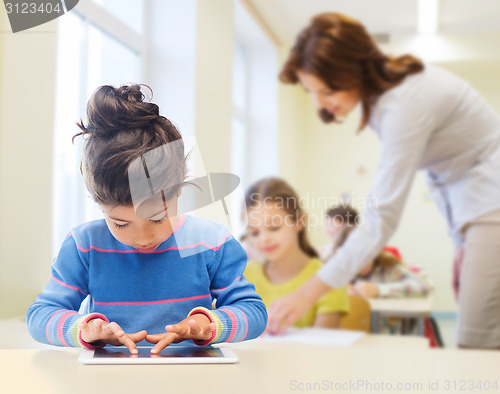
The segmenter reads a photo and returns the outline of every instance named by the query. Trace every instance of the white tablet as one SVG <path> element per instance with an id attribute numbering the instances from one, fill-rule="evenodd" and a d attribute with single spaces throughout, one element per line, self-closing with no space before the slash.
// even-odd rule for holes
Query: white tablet
<path id="1" fill-rule="evenodd" d="M 231 348 L 223 346 L 219 347 L 174 346 L 163 349 L 159 354 L 153 355 L 150 352 L 152 347 L 138 347 L 138 355 L 132 355 L 127 347 L 117 347 L 107 346 L 104 348 L 93 350 L 83 349 L 80 354 L 78 361 L 83 364 L 93 364 L 97 365 L 110 364 L 215 364 L 238 363 L 238 357 Z"/>

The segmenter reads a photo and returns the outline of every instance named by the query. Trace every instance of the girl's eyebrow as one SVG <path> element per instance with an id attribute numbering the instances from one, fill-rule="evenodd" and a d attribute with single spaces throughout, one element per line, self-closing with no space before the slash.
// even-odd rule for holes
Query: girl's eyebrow
<path id="1" fill-rule="evenodd" d="M 166 208 L 162 205 L 157 212 L 152 214 L 148 219 L 149 220 L 154 220 L 152 219 L 162 214 L 167 217 L 167 213 L 168 209 L 164 209 Z"/>
<path id="2" fill-rule="evenodd" d="M 165 210 L 166 209 L 162 206 L 160 210 L 149 217 L 147 220 L 155 220 L 155 219 L 153 219 L 161 214 L 162 214 L 166 217 L 167 216 Z M 131 221 L 113 217 L 106 213 L 104 214 L 110 219 L 114 221 L 118 221 L 126 223 L 131 223 Z M 157 219 L 156 220 L 160 220 L 164 218 L 162 217 L 161 219 Z"/>
<path id="3" fill-rule="evenodd" d="M 108 215 L 108 218 L 113 219 L 111 220 L 123 222 L 130 223 L 130 221 L 125 220 L 117 218 L 112 217 Z"/>
<path id="4" fill-rule="evenodd" d="M 163 210 L 151 216 L 148 220 L 155 220 L 153 219 L 161 214 L 164 214 L 164 218 L 166 216 L 164 211 Z M 114 221 L 118 221 L 126 223 L 130 223 L 131 221 L 120 219 L 109 216 L 107 217 Z M 157 220 L 161 220 L 163 217 L 161 219 L 157 219 Z"/>

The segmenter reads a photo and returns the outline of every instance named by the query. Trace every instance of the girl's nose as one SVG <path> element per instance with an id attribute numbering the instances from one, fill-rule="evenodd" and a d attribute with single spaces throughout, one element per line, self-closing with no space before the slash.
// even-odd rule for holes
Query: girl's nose
<path id="1" fill-rule="evenodd" d="M 258 241 L 261 243 L 263 243 L 268 240 L 269 236 L 268 232 L 266 231 L 261 231 L 258 236 Z"/>
<path id="2" fill-rule="evenodd" d="M 136 234 L 135 233 L 134 242 L 138 245 L 143 246 L 147 246 L 151 244 L 153 241 L 153 236 L 148 232 L 143 231 Z"/>

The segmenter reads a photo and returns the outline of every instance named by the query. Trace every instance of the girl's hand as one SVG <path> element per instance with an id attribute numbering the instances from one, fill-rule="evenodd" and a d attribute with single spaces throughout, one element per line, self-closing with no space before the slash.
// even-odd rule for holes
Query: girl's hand
<path id="1" fill-rule="evenodd" d="M 283 335 L 288 328 L 305 314 L 320 298 L 332 289 L 316 276 L 309 279 L 302 287 L 279 300 L 272 302 L 268 310 L 269 318 L 266 332 L 275 335 Z"/>
<path id="2" fill-rule="evenodd" d="M 379 292 L 378 287 L 376 284 L 365 281 L 358 280 L 354 285 L 354 289 L 356 293 L 357 294 L 363 297 L 370 298 L 375 298 L 379 296 Z"/>
<path id="3" fill-rule="evenodd" d="M 150 353 L 156 354 L 172 343 L 178 343 L 188 339 L 203 340 L 207 340 L 211 338 L 213 330 L 216 328 L 215 323 L 211 323 L 208 317 L 201 313 L 199 314 L 195 314 L 174 325 L 167 325 L 165 328 L 167 332 L 162 334 L 148 335 L 146 336 L 146 340 L 151 343 L 155 344 Z"/>
<path id="4" fill-rule="evenodd" d="M 101 319 L 97 318 L 89 321 L 90 322 L 82 322 L 77 326 L 81 331 L 81 336 L 84 341 L 88 343 L 98 342 L 116 346 L 125 345 L 133 355 L 138 353 L 136 343 L 146 339 L 148 333 L 144 330 L 136 333 L 126 334 L 117 323 L 113 322 L 108 323 Z"/>

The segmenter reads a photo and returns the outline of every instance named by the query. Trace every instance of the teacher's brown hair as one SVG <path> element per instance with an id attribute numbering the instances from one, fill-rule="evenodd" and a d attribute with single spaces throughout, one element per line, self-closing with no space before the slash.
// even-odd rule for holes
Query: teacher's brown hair
<path id="1" fill-rule="evenodd" d="M 361 23 L 354 19 L 338 13 L 324 13 L 313 17 L 310 23 L 298 36 L 286 62 L 279 76 L 280 82 L 294 84 L 299 81 L 296 71 L 301 71 L 312 74 L 320 79 L 331 89 L 336 91 L 354 89 L 359 91 L 363 113 L 359 130 L 363 129 L 369 121 L 372 105 L 376 98 L 386 91 L 402 82 L 407 75 L 422 71 L 424 66 L 421 60 L 411 55 L 392 57 L 385 54 L 378 48 L 373 38 Z M 324 109 L 319 109 L 319 116 L 326 123 L 334 121 L 336 116 Z"/>

